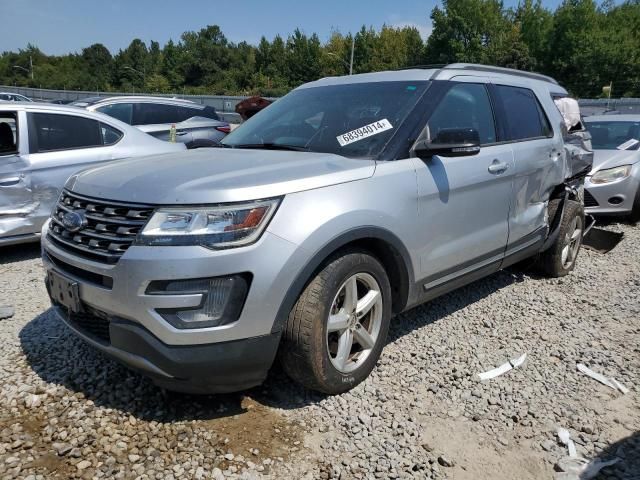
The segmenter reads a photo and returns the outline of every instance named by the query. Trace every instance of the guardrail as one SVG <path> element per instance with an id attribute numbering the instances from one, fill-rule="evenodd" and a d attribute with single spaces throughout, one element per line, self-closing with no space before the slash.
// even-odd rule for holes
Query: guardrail
<path id="1" fill-rule="evenodd" d="M 0 85 L 0 91 L 10 92 L 23 95 L 37 101 L 66 100 L 73 101 L 89 97 L 111 97 L 116 96 L 139 95 L 186 99 L 197 103 L 214 107 L 224 120 L 234 123 L 241 123 L 241 118 L 235 111 L 235 106 L 241 101 L 250 97 L 246 96 L 222 96 L 167 94 L 155 94 L 144 92 L 110 92 L 90 91 L 68 90 L 58 90 Z M 275 100 L 273 97 L 268 99 Z"/>
<path id="2" fill-rule="evenodd" d="M 247 96 L 184 95 L 180 94 L 156 94 L 145 92 L 109 92 L 91 91 L 57 90 L 10 86 L 0 86 L 0 90 L 24 95 L 35 100 L 49 101 L 58 99 L 74 101 L 82 98 L 93 97 L 104 97 L 134 95 L 144 95 L 186 99 L 198 103 L 214 107 L 224 120 L 234 123 L 241 123 L 240 117 L 235 111 L 235 106 L 241 101 L 249 97 Z M 607 111 L 617 111 L 621 113 L 629 113 L 640 114 L 640 98 L 620 98 L 618 99 L 578 99 L 582 112 L 585 116 L 603 113 Z M 267 98 L 272 101 L 277 98 Z"/>
<path id="3" fill-rule="evenodd" d="M 640 98 L 620 98 L 616 99 L 580 99 L 579 103 L 582 114 L 586 116 L 600 114 L 614 111 L 623 114 L 640 114 Z"/>

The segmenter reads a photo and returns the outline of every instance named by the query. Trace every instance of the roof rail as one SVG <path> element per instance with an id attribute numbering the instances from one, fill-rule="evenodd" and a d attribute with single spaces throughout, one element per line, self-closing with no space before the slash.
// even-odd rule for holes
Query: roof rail
<path id="1" fill-rule="evenodd" d="M 395 68 L 394 71 L 398 71 L 414 69 L 422 69 L 426 70 L 431 69 L 441 69 L 447 66 L 447 64 L 422 64 L 418 65 L 413 65 Z"/>
<path id="2" fill-rule="evenodd" d="M 551 77 L 539 73 L 523 71 L 514 69 L 494 66 L 477 64 L 456 63 L 445 66 L 441 68 L 445 70 L 449 69 L 470 70 L 503 74 L 523 77 L 551 83 L 558 85 L 557 81 Z"/>

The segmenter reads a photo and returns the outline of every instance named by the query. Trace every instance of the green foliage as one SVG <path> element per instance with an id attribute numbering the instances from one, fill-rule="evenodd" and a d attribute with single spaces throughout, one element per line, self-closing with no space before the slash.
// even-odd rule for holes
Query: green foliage
<path id="1" fill-rule="evenodd" d="M 523 0 L 514 8 L 505 8 L 501 0 L 444 0 L 431 13 L 433 31 L 428 39 L 423 39 L 416 28 L 384 26 L 379 30 L 364 26 L 353 36 L 334 31 L 324 45 L 316 34 L 309 35 L 297 28 L 288 38 L 277 36 L 271 40 L 263 37 L 257 46 L 230 42 L 217 25 L 184 33 L 178 42 L 170 41 L 163 46 L 153 40 L 148 44 L 139 39 L 132 40 L 128 47 L 113 56 L 103 44 L 90 45 L 80 52 L 59 56 L 47 56 L 31 43 L 17 52 L 5 52 L 0 55 L 0 84 L 49 88 L 141 92 L 280 96 L 301 84 L 322 77 L 348 74 L 352 47 L 354 42 L 353 71 L 359 73 L 403 68 L 429 63 L 473 62 L 537 71 L 554 76 L 576 96 L 600 96 L 603 86 L 613 82 L 614 96 L 640 96 L 640 0 L 627 0 L 617 5 L 610 0 L 598 5 L 594 0 L 566 0 L 553 12 L 542 6 L 541 0 Z"/>

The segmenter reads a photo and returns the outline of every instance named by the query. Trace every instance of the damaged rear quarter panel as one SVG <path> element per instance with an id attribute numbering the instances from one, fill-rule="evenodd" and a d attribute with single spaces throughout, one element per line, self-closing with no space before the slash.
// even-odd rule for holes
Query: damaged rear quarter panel
<path id="1" fill-rule="evenodd" d="M 10 161 L 0 156 L 0 243 L 2 238 L 39 233 L 43 224 L 50 215 L 61 188 L 68 177 L 85 167 L 97 165 L 102 161 L 109 161 L 111 148 L 95 148 L 90 154 L 85 150 L 71 150 L 14 156 Z"/>
<path id="2" fill-rule="evenodd" d="M 39 202 L 34 194 L 31 184 L 31 177 L 29 173 L 29 165 L 18 155 L 0 156 L 0 237 L 26 234 L 32 232 L 35 227 L 32 217 L 39 207 Z"/>
<path id="3" fill-rule="evenodd" d="M 516 143 L 515 154 L 516 171 L 514 182 L 514 193 L 509 225 L 509 243 L 515 242 L 547 224 L 546 217 L 547 205 L 551 194 L 556 187 L 564 182 L 566 170 L 566 155 L 562 134 L 562 118 L 551 97 L 547 91 L 537 86 L 534 90 L 547 115 L 549 121 L 553 129 L 553 137 Z"/>

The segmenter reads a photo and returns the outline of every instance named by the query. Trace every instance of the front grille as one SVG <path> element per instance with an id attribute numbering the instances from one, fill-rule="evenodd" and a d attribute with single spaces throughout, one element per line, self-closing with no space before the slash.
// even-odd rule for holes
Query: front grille
<path id="1" fill-rule="evenodd" d="M 48 237 L 60 248 L 75 254 L 95 261 L 114 264 L 132 244 L 138 234 L 153 212 L 153 207 L 147 205 L 120 203 L 86 197 L 64 190 L 52 214 Z M 65 227 L 62 220 L 65 214 L 73 211 L 83 213 L 87 223 L 80 230 L 73 232 Z"/>
<path id="2" fill-rule="evenodd" d="M 95 285 L 106 288 L 111 289 L 113 288 L 113 278 L 111 277 L 98 274 L 76 267 L 59 259 L 49 252 L 47 250 L 44 254 L 49 261 L 64 273 L 66 273 L 84 280 Z"/>
<path id="3" fill-rule="evenodd" d="M 72 325 L 80 331 L 88 336 L 105 343 L 110 343 L 109 322 L 108 318 L 96 315 L 90 312 L 85 313 L 71 313 L 69 316 L 69 320 Z"/>
<path id="4" fill-rule="evenodd" d="M 600 205 L 590 192 L 586 189 L 584 191 L 584 203 L 585 207 L 597 207 Z"/>

